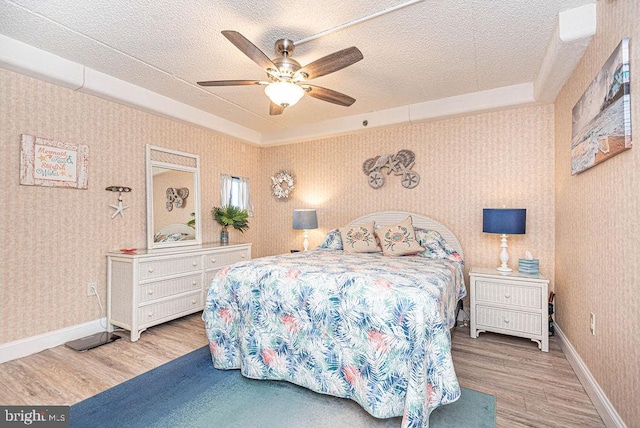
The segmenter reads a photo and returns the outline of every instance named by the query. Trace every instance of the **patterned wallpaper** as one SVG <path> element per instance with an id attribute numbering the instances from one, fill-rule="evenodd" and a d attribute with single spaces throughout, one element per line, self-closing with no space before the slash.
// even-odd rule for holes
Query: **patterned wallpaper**
<path id="1" fill-rule="evenodd" d="M 296 187 L 289 201 L 278 200 L 266 193 L 261 193 L 260 206 L 268 214 L 260 218 L 261 229 L 269 231 L 259 243 L 263 254 L 274 254 L 302 248 L 302 231 L 292 230 L 292 213 L 295 208 L 317 208 L 319 229 L 310 231 L 310 247 L 319 245 L 327 232 L 369 212 L 391 210 L 411 211 L 432 217 L 445 224 L 457 234 L 464 248 L 467 270 L 472 266 L 499 266 L 500 236 L 482 233 L 482 208 L 503 206 L 527 209 L 527 234 L 509 236 L 510 266 L 517 268 L 517 260 L 528 248 L 540 261 L 541 271 L 550 278 L 553 287 L 554 265 L 554 199 L 553 106 L 547 105 L 509 110 L 368 132 L 331 139 L 263 149 L 260 162 L 271 169 L 267 172 L 272 175 L 285 168 L 297 177 Z M 402 149 L 412 150 L 416 155 L 414 170 L 422 177 L 419 185 L 412 189 L 402 188 L 399 176 L 386 176 L 386 184 L 377 190 L 370 187 L 361 166 L 365 160 L 374 156 L 395 153 Z"/>
<path id="2" fill-rule="evenodd" d="M 482 234 L 482 208 L 506 206 L 528 208 L 527 235 L 510 237 L 511 265 L 527 248 L 540 258 L 542 271 L 554 280 L 553 106 L 530 107 L 368 132 L 338 138 L 277 147 L 258 148 L 207 131 L 7 71 L 0 71 L 0 136 L 6 155 L 1 177 L 12 197 L 2 206 L 4 242 L 16 242 L 3 248 L 0 344 L 96 319 L 101 315 L 95 299 L 86 296 L 86 282 L 97 281 L 103 302 L 106 298 L 105 252 L 125 247 L 145 247 L 146 232 L 144 144 L 148 143 L 197 154 L 201 157 L 201 185 L 204 242 L 216 240 L 219 229 L 209 218 L 210 209 L 219 203 L 219 173 L 247 176 L 252 180 L 255 214 L 249 231 L 243 235 L 231 230 L 231 239 L 253 242 L 253 257 L 282 253 L 301 246 L 302 233 L 291 229 L 293 208 L 318 208 L 320 229 L 310 232 L 311 247 L 319 244 L 326 232 L 368 212 L 398 209 L 422 213 L 442 221 L 461 237 L 468 265 L 498 265 L 499 236 Z M 22 186 L 18 185 L 19 141 L 22 132 L 77 144 L 87 144 L 90 150 L 89 189 L 83 190 Z M 416 189 L 403 189 L 398 176 L 387 176 L 387 184 L 378 190 L 371 189 L 362 170 L 363 160 L 377 155 L 393 153 L 406 148 L 416 152 L 415 170 L 422 178 Z M 270 176 L 285 168 L 297 176 L 297 188 L 289 201 L 278 201 L 270 195 Z M 125 219 L 110 217 L 117 195 L 103 189 L 110 185 L 128 185 L 134 191 L 123 195 L 125 205 L 132 205 L 125 212 Z"/>
<path id="3" fill-rule="evenodd" d="M 259 149 L 207 131 L 7 71 L 0 69 L 0 140 L 4 155 L 0 177 L 5 186 L 5 203 L 0 204 L 2 220 L 2 254 L 0 294 L 0 344 L 97 319 L 100 311 L 95 298 L 86 296 L 86 282 L 96 281 L 102 301 L 106 302 L 106 252 L 123 248 L 146 247 L 145 143 L 201 155 L 203 241 L 215 241 L 219 228 L 211 219 L 209 212 L 214 205 L 219 205 L 219 173 L 226 173 L 245 176 L 258 181 Z M 87 144 L 89 148 L 89 188 L 85 190 L 23 186 L 19 185 L 20 136 L 22 132 L 75 144 Z M 124 204 L 132 207 L 124 211 L 126 219 L 110 218 L 113 211 L 108 205 L 117 203 L 117 194 L 103 190 L 110 185 L 131 186 L 133 192 L 123 194 Z M 241 237 L 248 241 L 255 239 L 256 233 L 254 228 Z"/>
<path id="4" fill-rule="evenodd" d="M 640 367 L 637 362 L 640 339 L 635 329 L 640 323 L 640 253 L 637 247 L 640 240 L 640 147 L 638 135 L 640 131 L 640 50 L 638 46 L 640 39 L 640 2 L 632 0 L 597 2 L 597 32 L 578 67 L 561 92 L 555 104 L 556 138 L 555 156 L 556 160 L 556 314 L 557 322 L 627 425 L 634 426 L 640 421 L 640 408 L 637 399 L 640 394 Z M 632 121 L 634 147 L 576 176 L 570 176 L 570 157 L 572 108 L 623 37 L 630 37 Z M 589 330 L 589 313 L 596 315 L 596 334 L 592 336 Z"/>

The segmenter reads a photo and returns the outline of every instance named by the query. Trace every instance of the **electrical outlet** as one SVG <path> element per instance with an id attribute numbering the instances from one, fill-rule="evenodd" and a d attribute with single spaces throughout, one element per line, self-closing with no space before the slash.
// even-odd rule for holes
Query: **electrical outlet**
<path id="1" fill-rule="evenodd" d="M 592 335 L 595 335 L 595 322 L 596 324 L 595 315 L 592 313 L 590 313 L 590 330 Z"/>
<path id="2" fill-rule="evenodd" d="M 97 289 L 97 282 L 93 282 L 93 281 L 87 283 L 87 296 L 92 296 L 96 295 Z"/>

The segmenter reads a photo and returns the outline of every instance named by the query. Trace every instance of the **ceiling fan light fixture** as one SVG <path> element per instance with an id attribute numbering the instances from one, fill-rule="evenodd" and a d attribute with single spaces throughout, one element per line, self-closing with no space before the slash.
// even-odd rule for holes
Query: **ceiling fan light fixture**
<path id="1" fill-rule="evenodd" d="M 282 82 L 275 82 L 271 83 L 265 87 L 265 93 L 274 104 L 284 107 L 294 106 L 303 96 L 305 92 L 303 88 L 293 83 L 280 81 Z"/>

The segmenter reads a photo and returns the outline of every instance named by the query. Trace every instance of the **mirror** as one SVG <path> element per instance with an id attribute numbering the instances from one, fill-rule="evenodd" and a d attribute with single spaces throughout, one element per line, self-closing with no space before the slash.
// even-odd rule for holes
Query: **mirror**
<path id="1" fill-rule="evenodd" d="M 147 249 L 174 247 L 201 244 L 199 180 L 199 156 L 154 146 L 146 145 L 146 151 L 147 217 Z"/>

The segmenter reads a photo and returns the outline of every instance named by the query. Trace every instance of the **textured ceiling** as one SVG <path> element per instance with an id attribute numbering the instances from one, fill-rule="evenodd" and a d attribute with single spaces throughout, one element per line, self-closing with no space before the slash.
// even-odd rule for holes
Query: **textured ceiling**
<path id="1" fill-rule="evenodd" d="M 150 90 L 261 133 L 275 132 L 337 118 L 378 111 L 454 96 L 534 81 L 536 77 L 557 24 L 559 12 L 595 2 L 587 0 L 426 0 L 338 31 L 297 46 L 293 57 L 303 65 L 343 48 L 357 46 L 364 55 L 364 60 L 344 69 L 311 82 L 357 98 L 355 104 L 347 108 L 306 97 L 279 116 L 268 116 L 268 100 L 259 86 L 201 88 L 195 82 L 205 80 L 241 79 L 265 80 L 265 73 L 221 35 L 220 30 L 237 30 L 271 58 L 275 57 L 274 42 L 280 38 L 299 40 L 331 28 L 400 4 L 404 0 L 372 0 L 260 1 L 238 0 L 0 0 L 0 33 L 56 55 Z"/>

